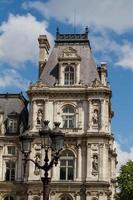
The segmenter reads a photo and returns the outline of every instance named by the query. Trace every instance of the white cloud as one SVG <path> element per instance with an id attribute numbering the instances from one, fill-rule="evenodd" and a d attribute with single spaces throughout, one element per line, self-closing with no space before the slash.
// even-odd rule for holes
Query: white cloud
<path id="1" fill-rule="evenodd" d="M 125 164 L 128 160 L 133 160 L 133 147 L 130 148 L 129 151 L 123 151 L 120 144 L 116 142 L 115 144 L 117 153 L 117 158 L 118 162 L 117 167 L 117 171 L 119 171 L 119 170 L 121 166 L 121 165 Z"/>
<path id="2" fill-rule="evenodd" d="M 126 69 L 130 69 L 133 70 L 133 43 L 125 40 L 121 41 L 121 43 L 119 43 L 111 38 L 106 34 L 102 34 L 104 35 L 97 36 L 93 35 L 91 36 L 92 46 L 93 48 L 91 49 L 95 51 L 93 52 L 99 53 L 99 52 L 101 53 L 101 57 L 105 59 L 106 57 L 107 59 L 103 61 L 111 62 L 110 58 L 114 58 L 112 57 L 115 56 L 115 60 L 113 60 L 113 64 L 116 66 L 119 66 Z"/>
<path id="3" fill-rule="evenodd" d="M 53 39 L 52 35 L 47 31 L 47 23 L 44 21 L 40 22 L 36 20 L 37 19 L 30 14 L 25 15 L 27 16 L 22 16 L 18 15 L 14 16 L 15 15 L 10 15 L 8 21 L 4 22 L 0 25 L 0 58 L 1 62 L 10 64 L 10 66 L 17 67 L 19 67 L 18 68 L 24 64 L 28 61 L 30 61 L 34 63 L 38 61 L 38 44 L 37 40 L 39 35 L 42 34 L 46 34 L 51 42 Z"/>
<path id="4" fill-rule="evenodd" d="M 91 26 L 92 25 L 98 27 L 103 27 L 108 28 L 120 33 L 128 29 L 132 29 L 133 27 L 133 20 L 130 20 L 133 18 L 133 14 L 132 10 L 133 6 L 133 1 L 129 0 L 101 0 L 103 1 L 95 0 L 63 0 L 48 0 L 50 1 L 44 3 L 40 1 L 29 1 L 23 4 L 23 8 L 27 8 L 31 9 L 32 8 L 37 10 L 43 15 L 48 18 L 53 17 L 60 21 L 61 21 L 73 24 L 74 22 L 74 10 L 76 10 L 76 24 L 79 25 L 85 26 L 87 25 Z"/>
<path id="5" fill-rule="evenodd" d="M 133 70 L 133 44 L 131 43 L 126 43 L 128 44 L 123 44 L 125 45 L 121 46 L 120 51 L 121 49 L 121 55 L 120 55 L 118 60 L 116 64 L 117 65 L 122 66 L 124 68 L 128 68 Z"/>
<path id="6" fill-rule="evenodd" d="M 1 88 L 12 87 L 16 87 L 22 90 L 26 90 L 28 85 L 28 81 L 22 78 L 21 76 L 16 70 L 12 69 L 6 69 L 8 70 L 3 70 L 5 71 L 1 73 L 0 76 L 0 86 Z"/>

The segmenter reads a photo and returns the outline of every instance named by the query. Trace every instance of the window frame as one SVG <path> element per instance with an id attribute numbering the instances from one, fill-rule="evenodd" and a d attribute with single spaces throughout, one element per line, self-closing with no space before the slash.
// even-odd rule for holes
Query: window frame
<path id="1" fill-rule="evenodd" d="M 62 118 L 63 126 L 61 126 L 65 129 L 72 129 L 76 127 L 76 121 L 75 108 L 71 105 L 67 105 L 63 107 L 62 112 Z"/>
<path id="2" fill-rule="evenodd" d="M 73 152 L 67 149 L 63 151 L 62 154 L 66 153 L 64 154 L 66 155 L 61 155 L 60 159 L 60 180 L 63 181 L 73 181 L 74 179 L 74 172 L 75 160 L 75 156 Z M 63 168 L 64 172 L 62 171 L 61 171 Z M 63 166 L 62 163 L 62 162 L 64 162 Z M 72 161 L 71 163 L 70 165 L 70 161 Z M 65 173 L 65 174 L 62 173 L 66 172 Z M 72 176 L 71 174 L 72 171 Z M 64 175 L 64 179 L 63 177 Z"/>
<path id="3" fill-rule="evenodd" d="M 9 118 L 8 121 L 8 132 L 11 133 L 17 133 L 18 129 L 18 119 L 16 118 Z M 10 123 L 11 123 L 11 124 L 10 125 Z"/>
<path id="4" fill-rule="evenodd" d="M 5 195 L 4 200 L 14 200 L 14 198 L 10 195 L 6 196 Z"/>
<path id="5" fill-rule="evenodd" d="M 70 84 L 70 86 L 75 84 L 75 67 L 71 65 L 67 65 L 64 70 L 64 85 L 69 86 Z"/>
<path id="6" fill-rule="evenodd" d="M 16 169 L 16 161 L 8 160 L 6 160 L 5 163 L 5 170 L 6 168 L 5 173 L 5 181 L 15 181 Z M 15 167 L 12 167 L 12 163 L 14 166 Z M 6 165 L 9 164 L 9 166 Z"/>
<path id="7" fill-rule="evenodd" d="M 8 114 L 8 117 L 6 123 L 6 135 L 14 135 L 18 133 L 19 135 L 19 114 L 16 112 L 12 112 Z"/>
<path id="8" fill-rule="evenodd" d="M 9 155 L 16 156 L 16 146 L 10 145 L 11 146 L 7 146 L 7 154 Z"/>

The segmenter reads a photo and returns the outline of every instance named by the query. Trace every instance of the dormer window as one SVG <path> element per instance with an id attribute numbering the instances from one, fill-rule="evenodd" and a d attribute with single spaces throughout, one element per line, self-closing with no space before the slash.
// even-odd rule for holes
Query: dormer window
<path id="1" fill-rule="evenodd" d="M 17 119 L 9 119 L 9 124 L 8 122 L 9 127 L 8 125 L 9 131 L 9 133 L 16 133 L 17 131 L 18 126 Z"/>
<path id="2" fill-rule="evenodd" d="M 8 135 L 12 134 L 10 135 L 14 134 L 17 134 L 18 130 L 19 114 L 15 112 L 11 112 L 8 116 L 8 118 L 6 124 L 6 134 L 10 134 Z"/>
<path id="3" fill-rule="evenodd" d="M 58 58 L 58 84 L 62 86 L 67 86 L 78 85 L 80 81 L 80 68 L 81 58 L 78 54 L 76 49 L 74 49 L 71 47 L 67 47 L 67 48 L 63 50 Z"/>
<path id="4" fill-rule="evenodd" d="M 67 66 L 65 69 L 65 73 L 64 76 L 65 74 L 64 80 L 64 84 L 67 85 L 73 85 L 75 81 L 75 77 L 74 68 L 71 66 Z"/>

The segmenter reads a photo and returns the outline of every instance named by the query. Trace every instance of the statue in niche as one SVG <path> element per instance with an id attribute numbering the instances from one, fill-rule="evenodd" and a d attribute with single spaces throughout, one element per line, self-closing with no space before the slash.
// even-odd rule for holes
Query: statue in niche
<path id="1" fill-rule="evenodd" d="M 93 155 L 92 167 L 93 171 L 98 172 L 98 155 L 94 154 L 96 155 Z"/>
<path id="2" fill-rule="evenodd" d="M 35 156 L 35 162 L 39 164 L 40 164 L 41 160 L 41 154 L 39 153 L 38 152 Z M 35 167 L 34 174 L 37 175 L 39 175 L 40 171 L 40 170 L 36 165 Z"/>
<path id="3" fill-rule="evenodd" d="M 98 117 L 99 114 L 98 109 L 94 109 L 93 115 L 92 118 L 93 125 L 98 125 L 99 119 L 99 115 Z"/>
<path id="4" fill-rule="evenodd" d="M 40 124 L 41 125 L 43 117 L 43 113 L 42 109 L 39 109 L 37 113 L 37 124 Z"/>

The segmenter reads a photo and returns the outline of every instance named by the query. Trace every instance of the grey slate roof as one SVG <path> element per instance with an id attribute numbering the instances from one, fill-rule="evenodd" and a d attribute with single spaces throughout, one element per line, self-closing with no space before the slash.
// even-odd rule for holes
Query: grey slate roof
<path id="1" fill-rule="evenodd" d="M 15 112 L 19 114 L 20 114 L 25 107 L 27 102 L 24 97 L 23 97 L 21 93 L 19 94 L 11 94 L 8 93 L 4 94 L 0 94 L 0 112 L 3 112 L 4 114 L 4 121 L 10 113 Z"/>
<path id="2" fill-rule="evenodd" d="M 55 44 L 55 45 L 52 51 L 44 68 L 40 77 L 40 79 L 46 83 L 47 85 L 52 86 L 57 82 L 58 78 L 58 58 L 61 54 L 67 47 L 71 47 L 76 50 L 78 55 L 81 57 L 80 72 L 80 79 L 81 81 L 84 85 L 89 84 L 96 79 L 99 79 L 99 74 L 98 76 L 97 68 L 92 56 L 90 45 L 88 38 L 88 34 L 87 33 L 83 34 L 60 34 L 58 33 L 56 37 Z"/>

